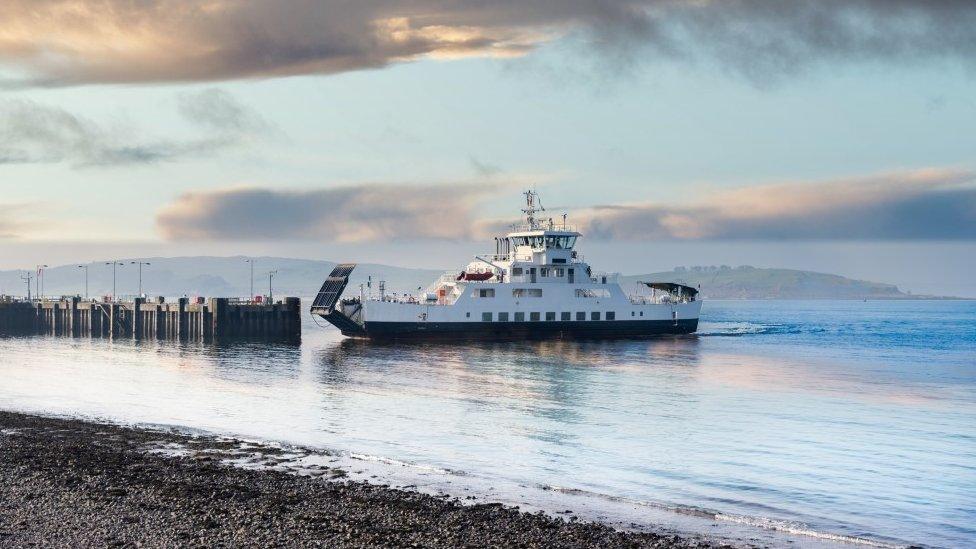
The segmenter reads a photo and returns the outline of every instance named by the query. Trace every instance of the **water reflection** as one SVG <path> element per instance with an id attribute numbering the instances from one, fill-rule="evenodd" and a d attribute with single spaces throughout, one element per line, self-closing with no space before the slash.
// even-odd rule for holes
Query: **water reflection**
<path id="1" fill-rule="evenodd" d="M 960 529 L 973 522 L 973 442 L 976 438 L 975 308 L 966 304 L 912 304 L 921 324 L 906 324 L 900 315 L 906 304 L 864 306 L 860 304 L 762 305 L 763 325 L 751 322 L 760 304 L 731 304 L 725 313 L 713 305 L 702 331 L 738 337 L 685 336 L 633 341 L 548 340 L 523 342 L 381 343 L 344 339 L 334 331 L 309 324 L 300 345 L 235 342 L 200 343 L 48 338 L 0 338 L 0 408 L 103 417 L 121 421 L 173 424 L 428 464 L 523 486 L 566 486 L 638 500 L 718 509 L 728 513 L 811 524 L 823 529 L 848 533 L 882 532 L 913 541 L 943 540 L 943 545 L 965 545 Z M 943 337 L 920 340 L 916 336 L 937 319 L 951 319 L 952 345 Z"/>
<path id="2" fill-rule="evenodd" d="M 685 336 L 637 341 L 574 341 L 566 340 L 511 342 L 412 343 L 373 342 L 347 339 L 325 345 L 314 352 L 321 382 L 340 390 L 343 386 L 372 385 L 380 378 L 395 386 L 409 385 L 410 392 L 432 398 L 448 398 L 465 403 L 467 412 L 477 413 L 503 405 L 512 407 L 533 417 L 548 420 L 567 427 L 582 421 L 581 411 L 591 403 L 604 399 L 608 386 L 599 378 L 610 371 L 638 373 L 645 369 L 674 369 L 678 372 L 696 366 L 698 359 L 698 338 Z M 553 443 L 566 443 L 574 437 L 565 429 L 550 432 L 536 431 L 532 435 Z"/>

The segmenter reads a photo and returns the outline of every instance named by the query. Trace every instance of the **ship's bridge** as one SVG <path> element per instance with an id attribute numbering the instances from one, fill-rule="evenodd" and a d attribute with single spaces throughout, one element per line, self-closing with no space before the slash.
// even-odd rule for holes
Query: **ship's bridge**
<path id="1" fill-rule="evenodd" d="M 574 230 L 561 227 L 557 229 L 516 230 L 508 234 L 506 238 L 511 244 L 511 255 L 510 260 L 513 267 L 519 264 L 524 263 L 541 266 L 550 265 L 555 267 L 578 262 L 578 256 L 574 250 L 577 240 L 581 235 Z"/>

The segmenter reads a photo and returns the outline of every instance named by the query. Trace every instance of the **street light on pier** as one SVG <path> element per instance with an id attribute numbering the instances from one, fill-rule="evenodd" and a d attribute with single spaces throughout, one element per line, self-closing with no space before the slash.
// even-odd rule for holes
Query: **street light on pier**
<path id="1" fill-rule="evenodd" d="M 132 261 L 131 264 L 138 264 L 139 273 L 138 277 L 139 281 L 139 290 L 138 294 L 141 298 L 143 293 L 142 290 L 142 268 L 145 264 L 145 266 L 150 266 L 151 264 L 150 262 Z"/>
<path id="2" fill-rule="evenodd" d="M 245 258 L 244 261 L 250 264 L 250 294 L 248 300 L 250 301 L 254 299 L 254 268 L 255 260 L 252 258 Z"/>
<path id="3" fill-rule="evenodd" d="M 85 273 L 85 300 L 88 301 L 89 299 L 89 265 L 78 265 L 77 267 L 80 269 L 84 269 Z"/>
<path id="4" fill-rule="evenodd" d="M 27 300 L 30 301 L 31 299 L 31 282 L 32 278 L 31 274 L 28 270 L 27 272 L 21 275 L 21 280 L 26 282 L 27 294 Z"/>
<path id="5" fill-rule="evenodd" d="M 112 265 L 113 269 L 113 277 L 112 296 L 112 300 L 115 301 L 116 297 L 116 267 L 125 264 L 117 260 L 110 262 L 106 262 L 105 265 Z"/>
<path id="6" fill-rule="evenodd" d="M 37 287 L 35 292 L 40 299 L 43 299 L 43 277 L 44 269 L 48 267 L 48 265 L 39 264 L 36 266 L 37 272 L 36 270 L 35 285 L 39 286 Z"/>
<path id="7" fill-rule="evenodd" d="M 272 281 L 273 277 L 279 272 L 277 270 L 273 270 L 268 272 L 269 280 L 269 297 L 268 299 L 270 304 L 273 304 L 273 300 Z"/>

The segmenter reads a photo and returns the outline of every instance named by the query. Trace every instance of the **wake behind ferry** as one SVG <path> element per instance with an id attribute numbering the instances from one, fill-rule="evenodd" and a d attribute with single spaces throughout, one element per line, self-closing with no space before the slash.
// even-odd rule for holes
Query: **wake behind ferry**
<path id="1" fill-rule="evenodd" d="M 495 239 L 495 254 L 478 256 L 461 271 L 445 273 L 419 295 L 387 295 L 382 286 L 378 297 L 360 290 L 360 296 L 341 298 L 356 264 L 340 264 L 330 273 L 313 302 L 311 313 L 326 319 L 348 337 L 378 339 L 424 339 L 447 338 L 502 339 L 554 338 L 626 338 L 696 332 L 701 305 L 696 288 L 668 282 L 638 282 L 635 293 L 627 294 L 618 282 L 616 274 L 594 272 L 574 247 L 582 235 L 566 222 L 565 214 L 560 223 L 536 215 L 544 210 L 535 191 L 527 191 L 523 222 L 512 226 L 512 231 Z"/>

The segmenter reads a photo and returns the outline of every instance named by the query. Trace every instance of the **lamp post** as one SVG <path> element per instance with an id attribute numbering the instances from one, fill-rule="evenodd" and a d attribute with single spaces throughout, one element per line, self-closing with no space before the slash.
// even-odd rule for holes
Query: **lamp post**
<path id="1" fill-rule="evenodd" d="M 269 303 L 273 305 L 273 300 L 272 281 L 273 277 L 277 274 L 278 270 L 273 270 L 268 272 L 269 280 Z"/>
<path id="2" fill-rule="evenodd" d="M 27 290 L 27 300 L 30 301 L 31 299 L 31 281 L 32 277 L 29 271 L 21 275 L 21 280 L 25 281 Z"/>
<path id="3" fill-rule="evenodd" d="M 255 262 L 253 258 L 247 258 L 243 260 L 248 263 L 249 263 L 250 267 L 250 290 L 249 301 L 254 299 L 254 264 Z"/>
<path id="4" fill-rule="evenodd" d="M 37 264 L 36 268 L 37 268 L 35 280 L 35 286 L 37 284 L 36 293 L 40 299 L 43 299 L 43 295 L 44 291 L 43 286 L 43 277 L 44 269 L 48 267 L 48 265 Z"/>
<path id="5" fill-rule="evenodd" d="M 78 268 L 84 269 L 85 273 L 85 300 L 88 301 L 89 297 L 89 265 L 78 265 Z"/>
<path id="6" fill-rule="evenodd" d="M 113 279 L 112 296 L 112 300 L 115 301 L 116 297 L 116 267 L 120 265 L 125 265 L 121 262 L 117 260 L 110 262 L 106 262 L 105 265 L 112 265 L 113 269 Z"/>
<path id="7" fill-rule="evenodd" d="M 151 265 L 151 262 L 133 261 L 132 260 L 131 264 L 138 264 L 139 273 L 138 277 L 139 281 L 139 290 L 138 294 L 141 298 L 143 293 L 142 290 L 142 267 Z"/>

